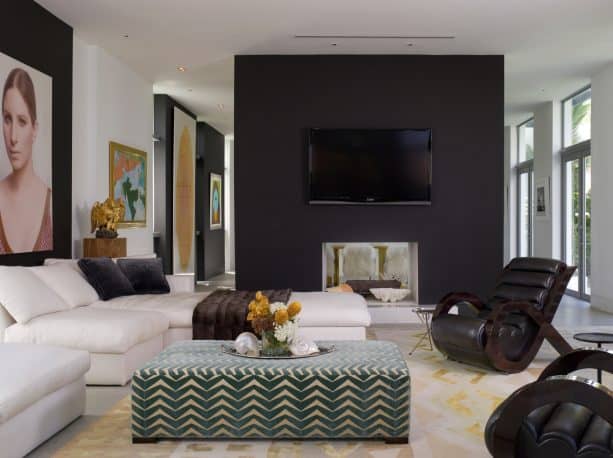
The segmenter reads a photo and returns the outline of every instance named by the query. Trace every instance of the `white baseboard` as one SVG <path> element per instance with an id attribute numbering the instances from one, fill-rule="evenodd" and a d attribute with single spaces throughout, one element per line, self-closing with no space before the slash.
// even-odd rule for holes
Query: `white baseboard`
<path id="1" fill-rule="evenodd" d="M 603 312 L 613 314 L 613 305 L 611 305 L 611 300 L 604 297 L 598 295 L 592 294 L 590 298 L 591 305 L 593 308 Z"/>

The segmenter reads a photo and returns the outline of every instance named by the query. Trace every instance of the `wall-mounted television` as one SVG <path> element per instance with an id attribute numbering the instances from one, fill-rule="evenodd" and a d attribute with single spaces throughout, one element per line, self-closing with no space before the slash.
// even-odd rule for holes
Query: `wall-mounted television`
<path id="1" fill-rule="evenodd" d="M 432 134 L 431 129 L 331 129 L 311 128 L 308 135 L 309 175 L 309 204 L 404 204 L 429 205 L 431 200 L 431 174 Z"/>

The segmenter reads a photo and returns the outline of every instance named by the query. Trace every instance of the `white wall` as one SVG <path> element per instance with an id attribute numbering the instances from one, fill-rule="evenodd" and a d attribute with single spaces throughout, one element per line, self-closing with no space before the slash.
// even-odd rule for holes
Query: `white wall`
<path id="1" fill-rule="evenodd" d="M 546 218 L 534 216 L 534 230 L 533 238 L 534 256 L 561 259 L 561 170 L 560 161 L 561 139 L 561 103 L 557 100 L 541 103 L 534 112 L 534 182 L 550 179 L 550 216 Z"/>
<path id="2" fill-rule="evenodd" d="M 235 228 L 234 205 L 234 139 L 226 136 L 225 145 L 225 167 L 226 171 L 225 188 L 224 192 L 225 196 L 224 208 L 225 214 L 224 228 L 225 234 L 225 272 L 231 272 L 235 271 Z"/>
<path id="3" fill-rule="evenodd" d="M 147 179 L 148 183 L 147 208 L 147 228 L 123 229 L 119 231 L 121 237 L 126 237 L 128 255 L 153 253 L 152 233 L 153 229 L 152 207 L 153 189 L 153 165 L 152 142 L 153 120 L 153 85 L 139 76 L 117 59 L 99 47 L 90 45 L 75 36 L 73 52 L 73 163 L 72 167 L 73 183 L 72 199 L 73 203 L 73 257 L 82 256 L 82 239 L 90 234 L 90 210 L 95 201 L 104 201 L 109 196 L 109 142 L 114 141 L 148 152 Z"/>
<path id="4" fill-rule="evenodd" d="M 592 239 L 591 262 L 591 301 L 593 306 L 599 309 L 613 313 L 613 291 L 612 287 L 613 273 L 613 64 L 592 78 L 592 193 L 592 214 L 591 231 Z"/>

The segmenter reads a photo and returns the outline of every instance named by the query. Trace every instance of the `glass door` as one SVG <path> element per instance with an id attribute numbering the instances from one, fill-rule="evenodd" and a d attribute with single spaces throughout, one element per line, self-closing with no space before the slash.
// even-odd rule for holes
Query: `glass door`
<path id="1" fill-rule="evenodd" d="M 567 264 L 576 266 L 577 269 L 570 281 L 568 287 L 569 292 L 584 299 L 588 299 L 591 290 L 590 283 L 591 272 L 590 268 L 591 248 L 591 157 L 588 152 L 582 152 L 565 159 L 563 163 L 563 200 L 564 216 L 563 252 L 564 260 Z"/>
<path id="2" fill-rule="evenodd" d="M 532 229 L 533 201 L 533 194 L 532 190 L 533 184 L 533 172 L 531 167 L 518 170 L 518 251 L 518 256 L 526 257 L 532 255 L 533 251 L 532 247 L 533 233 Z"/>

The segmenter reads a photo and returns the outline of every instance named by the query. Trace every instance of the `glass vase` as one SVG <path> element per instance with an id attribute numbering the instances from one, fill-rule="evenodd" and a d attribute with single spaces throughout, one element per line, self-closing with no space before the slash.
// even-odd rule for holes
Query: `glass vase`
<path id="1" fill-rule="evenodd" d="M 281 342 L 276 339 L 274 335 L 274 331 L 264 331 L 262 334 L 262 352 L 261 352 L 263 356 L 285 356 L 289 355 L 289 344 L 286 342 Z"/>

